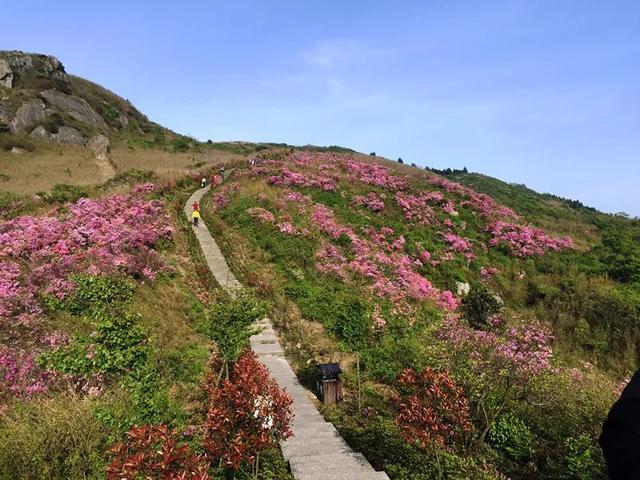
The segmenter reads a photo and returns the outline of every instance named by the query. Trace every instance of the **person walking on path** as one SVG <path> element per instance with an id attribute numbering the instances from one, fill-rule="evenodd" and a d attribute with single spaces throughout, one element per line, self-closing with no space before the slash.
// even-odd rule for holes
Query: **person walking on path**
<path id="1" fill-rule="evenodd" d="M 201 182 L 201 188 L 204 188 L 206 185 L 206 178 L 204 177 L 202 177 Z"/>
<path id="2" fill-rule="evenodd" d="M 192 212 L 193 226 L 193 227 L 197 227 L 199 226 L 199 222 L 200 216 L 199 210 L 195 210 Z"/>
<path id="3" fill-rule="evenodd" d="M 223 166 L 221 166 L 219 170 L 220 176 L 223 181 L 224 179 L 225 167 Z"/>
<path id="4" fill-rule="evenodd" d="M 199 203 L 198 201 L 194 201 L 193 205 L 192 203 L 193 211 L 199 211 Z"/>

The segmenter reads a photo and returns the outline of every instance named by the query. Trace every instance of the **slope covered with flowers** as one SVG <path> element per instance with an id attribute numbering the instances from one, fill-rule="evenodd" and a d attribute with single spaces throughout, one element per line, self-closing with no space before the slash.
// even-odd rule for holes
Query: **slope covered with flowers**
<path id="1" fill-rule="evenodd" d="M 160 243 L 171 240 L 172 230 L 162 202 L 143 198 L 154 188 L 148 184 L 129 194 L 95 199 L 83 198 L 74 203 L 53 209 L 47 216 L 20 216 L 0 224 L 0 334 L 3 340 L 0 346 L 0 399 L 9 396 L 29 396 L 46 391 L 50 383 L 60 377 L 58 373 L 40 368 L 35 361 L 38 355 L 55 349 L 68 342 L 67 334 L 51 331 L 43 313 L 48 302 L 62 301 L 75 293 L 77 276 L 103 277 L 118 273 L 144 279 L 153 279 L 164 267 L 156 249 Z"/>
<path id="2" fill-rule="evenodd" d="M 605 391 L 592 395 L 604 378 L 589 364 L 569 364 L 556 354 L 553 325 L 541 311 L 528 308 L 526 294 L 531 278 L 539 276 L 545 263 L 562 262 L 578 254 L 571 237 L 554 234 L 528 222 L 526 218 L 485 194 L 432 173 L 378 163 L 362 157 L 323 153 L 298 152 L 268 155 L 247 168 L 237 170 L 230 180 L 215 189 L 204 211 L 223 222 L 222 235 L 235 231 L 255 247 L 256 258 L 269 262 L 276 273 L 263 278 L 255 268 L 241 273 L 268 296 L 280 292 L 295 303 L 305 319 L 318 321 L 338 344 L 332 358 L 341 350 L 359 353 L 364 381 L 370 383 L 368 405 L 354 414 L 347 404 L 334 412 L 334 420 L 342 429 L 342 433 L 381 466 L 389 463 L 388 473 L 394 478 L 415 478 L 443 473 L 432 470 L 434 449 L 443 449 L 455 464 L 473 478 L 501 478 L 496 470 L 504 470 L 517 479 L 520 475 L 563 476 L 577 455 L 590 459 L 581 468 L 598 478 L 601 459 L 595 443 L 598 426 L 613 395 L 614 383 L 608 380 Z M 445 382 L 465 406 L 464 418 L 443 400 L 440 408 L 404 393 L 407 374 Z M 439 438 L 437 443 L 407 441 L 407 448 L 417 449 L 430 460 L 416 460 L 416 465 L 401 465 L 392 459 L 375 458 L 390 438 L 401 438 L 416 425 L 421 425 L 424 439 Z M 314 354 L 319 349 L 302 343 L 292 334 L 292 348 L 303 364 L 324 359 Z M 509 454 L 513 446 L 500 443 L 500 435 L 508 437 L 505 443 L 518 442 L 518 435 L 529 440 L 521 459 Z M 440 386 L 428 385 L 424 388 L 438 398 Z M 367 445 L 367 434 L 380 439 Z M 582 418 L 576 415 L 586 408 L 590 413 Z M 458 432 L 448 439 L 446 432 Z"/>

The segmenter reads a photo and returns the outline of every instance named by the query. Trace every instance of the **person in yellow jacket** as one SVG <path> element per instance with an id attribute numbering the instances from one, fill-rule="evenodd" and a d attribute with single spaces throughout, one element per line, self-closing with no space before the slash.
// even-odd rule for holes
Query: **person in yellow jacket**
<path id="1" fill-rule="evenodd" d="M 192 213 L 193 225 L 194 227 L 198 227 L 199 224 L 200 214 L 198 210 L 194 210 Z"/>

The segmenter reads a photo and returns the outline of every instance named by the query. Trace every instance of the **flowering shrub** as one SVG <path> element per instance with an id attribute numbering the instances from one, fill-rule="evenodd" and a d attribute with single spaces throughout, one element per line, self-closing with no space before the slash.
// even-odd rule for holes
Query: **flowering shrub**
<path id="1" fill-rule="evenodd" d="M 356 205 L 361 205 L 366 207 L 370 209 L 375 212 L 378 212 L 384 209 L 385 206 L 384 201 L 380 196 L 373 192 L 369 192 L 366 196 L 355 195 L 353 200 Z"/>
<path id="2" fill-rule="evenodd" d="M 75 203 L 67 205 L 66 211 L 57 216 L 36 217 L 28 216 L 18 217 L 0 224 L 0 319 L 11 319 L 24 323 L 42 313 L 38 298 L 38 293 L 45 293 L 62 299 L 74 290 L 74 284 L 67 279 L 74 273 L 88 273 L 92 275 L 104 275 L 120 271 L 138 277 L 153 279 L 162 268 L 162 264 L 154 247 L 160 242 L 171 238 L 172 231 L 161 201 L 148 201 L 134 195 L 119 195 L 95 200 L 81 199 Z"/>
<path id="3" fill-rule="evenodd" d="M 275 223 L 275 216 L 269 211 L 263 208 L 255 207 L 256 208 L 251 208 L 246 211 L 253 217 L 258 219 L 262 222 L 267 223 Z"/>
<path id="4" fill-rule="evenodd" d="M 409 368 L 402 372 L 398 378 L 400 397 L 397 403 L 397 410 L 396 423 L 400 426 L 405 440 L 422 448 L 427 448 L 433 442 L 443 446 L 448 445 L 462 437 L 471 430 L 468 405 L 462 390 L 446 372 L 438 372 L 426 367 L 422 372 L 418 373 L 413 369 Z"/>
<path id="5" fill-rule="evenodd" d="M 288 438 L 291 434 L 290 425 L 292 418 L 291 406 L 293 401 L 291 397 L 282 390 L 274 379 L 270 378 L 267 368 L 258 361 L 254 353 L 247 351 L 235 364 L 231 378 L 217 385 L 215 379 L 210 378 L 209 389 L 209 408 L 207 414 L 203 444 L 205 451 L 214 460 L 222 459 L 224 465 L 237 471 L 244 462 L 252 464 L 261 450 L 276 445 L 278 441 Z"/>
<path id="6" fill-rule="evenodd" d="M 349 180 L 375 186 L 388 188 L 394 190 L 404 188 L 406 184 L 405 177 L 395 176 L 390 173 L 389 169 L 381 165 L 373 163 L 368 163 L 353 161 L 347 161 L 345 167 L 349 175 Z"/>
<path id="7" fill-rule="evenodd" d="M 490 246 L 506 245 L 514 256 L 523 257 L 538 255 L 544 255 L 548 250 L 556 251 L 574 246 L 571 237 L 554 238 L 547 236 L 543 230 L 538 228 L 499 221 L 496 221 L 485 228 L 490 233 L 492 237 L 489 242 Z"/>
<path id="8" fill-rule="evenodd" d="M 141 478 L 149 478 L 167 480 L 211 480 L 207 464 L 186 445 L 180 445 L 178 441 L 178 432 L 169 430 L 165 425 L 145 425 L 132 428 L 127 434 L 127 440 L 123 443 L 118 443 L 109 450 L 115 457 L 107 469 L 106 475 L 107 480 L 135 480 Z"/>

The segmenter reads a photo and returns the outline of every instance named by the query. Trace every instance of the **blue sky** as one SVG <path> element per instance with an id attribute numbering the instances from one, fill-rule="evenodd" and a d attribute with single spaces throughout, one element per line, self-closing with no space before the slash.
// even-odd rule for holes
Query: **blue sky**
<path id="1" fill-rule="evenodd" d="M 126 97 L 152 119 L 179 132 L 203 139 L 287 142 L 294 144 L 341 145 L 438 168 L 463 168 L 583 201 L 605 211 L 640 213 L 640 1 L 543 0 L 519 1 L 253 1 L 111 1 L 107 2 L 0 0 L 1 35 L 0 49 L 17 49 L 58 55 L 69 72 L 91 79 Z"/>

